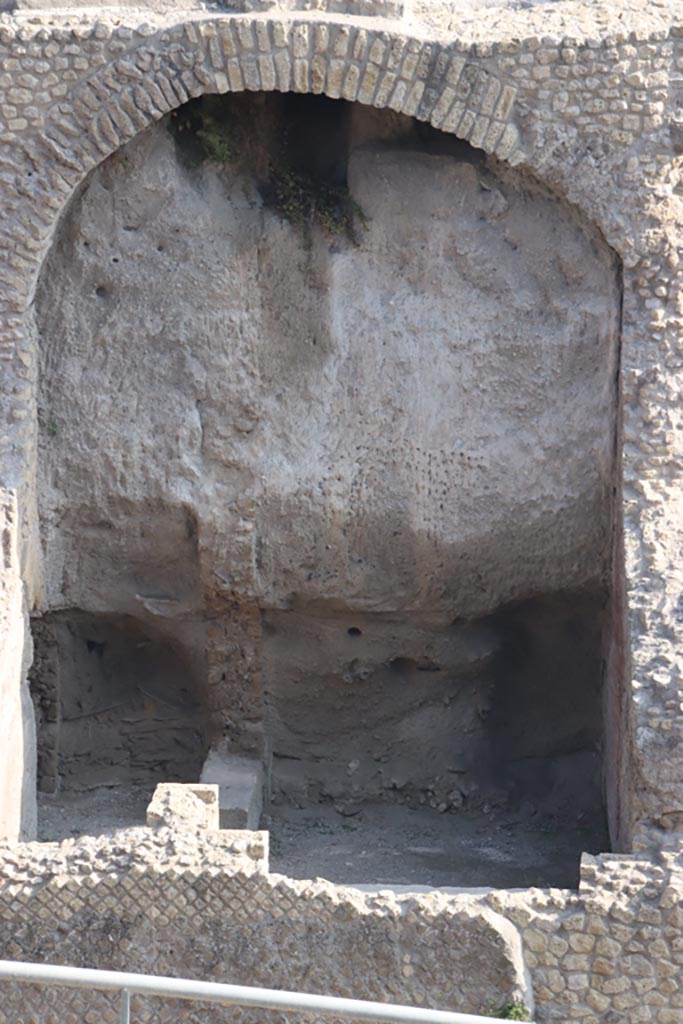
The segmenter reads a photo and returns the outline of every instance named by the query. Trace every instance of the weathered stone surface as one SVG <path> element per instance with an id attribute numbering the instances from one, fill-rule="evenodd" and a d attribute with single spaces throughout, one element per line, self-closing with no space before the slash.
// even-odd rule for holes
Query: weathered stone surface
<path id="1" fill-rule="evenodd" d="M 632 0 L 621 4 L 561 3 L 454 5 L 419 0 L 412 7 L 409 25 L 375 25 L 308 12 L 300 20 L 279 8 L 259 17 L 260 34 L 227 12 L 165 15 L 161 7 L 82 14 L 47 12 L 1 19 L 2 221 L 0 348 L 3 429 L 0 435 L 2 485 L 20 496 L 18 521 L 13 524 L 28 601 L 18 597 L 16 559 L 4 557 L 2 600 L 2 670 L 11 722 L 28 666 L 21 653 L 27 613 L 41 601 L 34 493 L 36 336 L 32 316 L 34 284 L 62 206 L 86 173 L 124 141 L 128 124 L 136 127 L 205 88 L 271 87 L 274 66 L 278 88 L 321 89 L 331 96 L 356 95 L 366 104 L 392 104 L 481 144 L 513 164 L 523 162 L 596 224 L 625 265 L 620 379 L 623 393 L 623 512 L 626 555 L 624 625 L 614 645 L 614 709 L 628 709 L 627 727 L 618 737 L 613 777 L 634 780 L 635 801 L 625 800 L 616 817 L 615 834 L 628 843 L 634 828 L 638 844 L 676 848 L 682 833 L 683 716 L 680 709 L 681 643 L 680 588 L 681 512 L 680 349 L 681 315 L 679 183 L 682 30 L 676 5 Z M 509 898 L 504 912 L 524 930 L 609 936 L 624 949 L 624 964 L 606 947 L 587 972 L 562 964 L 564 946 L 525 954 L 536 985 L 540 1020 L 593 1021 L 613 1015 L 664 1024 L 683 1013 L 680 985 L 680 870 L 665 854 L 662 864 L 603 860 L 581 898 L 555 893 Z M 3 777 L 12 780 L 5 827 L 13 836 L 18 829 L 16 767 L 32 772 L 31 752 L 3 743 Z M 6 955 L 44 955 L 24 939 L 32 925 L 17 928 L 12 920 Z M 131 111 L 130 67 L 142 70 L 151 101 Z M 108 932 L 94 952 L 107 958 L 122 892 L 108 894 Z M 235 648 L 249 662 L 255 620 L 245 612 Z M 100 861 L 109 885 L 117 884 L 115 854 Z M 88 921 L 68 914 L 71 937 L 88 934 Z M 58 898 L 43 911 L 53 937 Z M 12 892 L 11 914 L 28 913 Z M 662 937 L 669 950 L 647 949 Z M 6 1002 L 0 1011 L 11 1016 L 16 1003 Z M 70 117 L 83 133 L 69 135 Z M 79 1019 L 91 1008 L 80 1005 L 73 1012 Z M 34 848 L 27 855 L 36 864 L 42 853 Z M 158 969 L 168 963 L 159 947 Z M 214 628 L 225 641 L 225 623 Z M 633 693 L 625 686 L 632 669 Z"/>
<path id="2" fill-rule="evenodd" d="M 26 597 L 19 570 L 18 533 L 19 518 L 15 494 L 0 490 L 0 628 L 0 746 L 4 766 L 0 774 L 0 834 L 30 839 L 36 830 L 36 741 L 33 713 L 26 678 L 31 656 L 31 640 L 23 622 Z"/>
<path id="3" fill-rule="evenodd" d="M 5 115 L 10 132 L 33 140 L 8 161 L 18 175 L 6 180 L 12 218 L 18 196 L 27 208 L 5 236 L 12 241 L 7 255 L 8 315 L 3 332 L 3 357 L 20 368 L 6 376 L 10 433 L 3 442 L 5 481 L 30 484 L 32 460 L 21 462 L 19 451 L 32 452 L 31 386 L 26 377 L 34 339 L 31 317 L 23 317 L 55 213 L 83 172 L 126 139 L 127 132 L 204 89 L 272 87 L 272 66 L 276 67 L 279 88 L 289 88 L 296 63 L 296 87 L 359 97 L 367 104 L 389 104 L 469 139 L 514 164 L 524 161 L 594 218 L 624 261 L 627 271 L 624 313 L 624 381 L 631 390 L 647 362 L 639 345 L 643 322 L 664 349 L 676 332 L 675 315 L 664 310 L 675 289 L 673 264 L 652 254 L 667 252 L 669 205 L 661 200 L 669 184 L 657 184 L 663 162 L 641 155 L 655 152 L 669 116 L 674 130 L 679 91 L 675 70 L 679 34 L 665 10 L 634 3 L 615 16 L 610 7 L 577 3 L 568 22 L 564 13 L 532 7 L 503 16 L 496 5 L 461 10 L 457 17 L 436 4 L 416 5 L 412 14 L 426 27 L 432 43 L 318 17 L 299 23 L 282 11 L 263 19 L 221 17 L 170 25 L 160 11 L 150 11 L 147 19 L 73 16 L 64 34 L 56 16 L 36 16 L 20 41 L 32 47 L 27 69 L 10 54 L 6 70 L 22 74 L 7 79 Z M 658 619 L 647 631 L 657 641 L 634 646 L 635 685 L 646 694 L 633 705 L 639 724 L 634 764 L 641 797 L 635 805 L 627 795 L 629 772 L 615 756 L 612 787 L 624 790 L 621 808 L 612 815 L 614 834 L 627 838 L 635 818 L 647 823 L 676 820 L 676 770 L 662 771 L 661 746 L 677 750 L 678 725 L 656 711 L 662 684 L 675 704 L 674 682 L 660 682 L 669 626 Z M 219 637 L 239 650 L 244 676 L 252 686 L 248 665 L 259 633 L 253 611 L 233 608 L 233 628 L 217 623 L 208 647 Z M 645 424 L 637 397 L 632 407 L 626 401 L 626 479 L 634 484 L 647 472 L 639 461 Z M 659 600 L 658 578 L 629 554 L 627 583 L 633 607 L 669 607 Z M 655 530 L 657 550 L 667 551 L 666 535 L 676 534 L 675 519 L 646 511 L 642 514 Z M 34 546 L 26 546 L 26 580 L 32 602 L 41 586 Z M 643 538 L 639 508 L 630 516 L 627 503 L 626 530 L 637 549 Z M 251 701 L 243 699 L 236 718 L 253 725 Z M 145 74 L 145 90 L 130 86 L 131 68 Z M 610 141 L 598 159 L 593 145 L 596 133 Z M 31 499 L 26 500 L 26 536 L 33 535 Z M 657 215 L 643 198 L 651 188 L 658 194 Z M 610 663 L 623 677 L 618 643 Z M 5 39 L 10 45 L 17 25 L 8 17 Z M 619 713 L 621 682 L 611 703 Z M 642 635 L 637 613 L 631 636 Z M 628 735 L 623 723 L 614 730 L 619 737 Z M 661 90 L 671 75 L 670 93 Z"/>
<path id="4" fill-rule="evenodd" d="M 200 829 L 218 829 L 219 822 L 218 786 L 206 784 L 159 783 L 156 788 L 152 800 L 148 806 L 146 814 L 147 825 L 156 828 L 162 827 Z"/>
<path id="5" fill-rule="evenodd" d="M 679 855 L 664 854 L 659 865 L 645 858 L 613 855 L 584 859 L 580 890 L 476 891 L 461 894 L 364 892 L 320 881 L 297 881 L 267 874 L 265 833 L 134 829 L 106 838 L 86 838 L 61 844 L 6 845 L 0 849 L 0 956 L 31 960 L 42 958 L 218 980 L 398 1001 L 477 1013 L 490 1012 L 512 1001 L 525 1003 L 537 1021 L 609 1020 L 609 1015 L 639 1008 L 637 1020 L 658 1020 L 660 1011 L 681 1002 L 680 954 L 683 875 Z M 42 1016 L 51 1002 L 45 990 L 4 986 L 0 1020 L 11 1022 L 20 1010 Z M 115 1005 L 91 993 L 61 992 L 62 1012 L 116 1021 Z M 172 1003 L 153 1008 L 141 1002 L 135 1011 L 142 1023 L 175 1020 Z M 223 1021 L 221 1012 L 205 1008 L 201 1019 Z M 262 1020 L 261 1015 L 245 1011 L 244 1020 Z"/>
<path id="6" fill-rule="evenodd" d="M 64 845 L 32 844 L 2 850 L 0 860 L 0 956 L 37 957 L 37 943 L 43 943 L 43 958 L 54 959 L 55 920 L 60 925 L 61 958 L 71 963 L 105 963 L 112 969 L 139 970 L 247 984 L 478 1011 L 516 998 L 530 1003 L 532 998 L 523 965 L 520 934 L 514 925 L 479 901 L 442 896 L 398 897 L 390 892 L 374 895 L 317 882 L 299 882 L 263 874 L 241 849 L 258 838 L 260 833 L 150 830 L 121 831 L 113 840 L 81 840 Z M 171 1020 L 177 1009 L 171 1004 L 140 1004 L 135 1007 L 140 1022 Z M 9 1020 L 17 1003 L 16 988 L 4 988 L 0 1020 Z M 99 1004 L 79 994 L 63 1005 L 84 1012 Z M 202 1020 L 224 1021 L 224 1010 L 204 1007 Z M 29 992 L 31 1004 L 41 1007 L 41 996 Z M 263 1015 L 246 1012 L 245 1020 L 261 1019 Z"/>
<path id="7" fill-rule="evenodd" d="M 496 672 L 511 625 L 482 617 L 527 596 L 602 588 L 608 575 L 616 404 L 614 387 L 620 284 L 615 260 L 596 232 L 536 183 L 485 163 L 468 147 L 432 154 L 405 120 L 352 113 L 348 186 L 365 219 L 357 244 L 288 222 L 262 202 L 255 176 L 238 168 L 185 167 L 164 124 L 147 133 L 94 173 L 67 214 L 41 282 L 36 303 L 42 348 L 40 501 L 46 558 L 47 606 L 120 616 L 185 646 L 189 690 L 230 717 L 229 739 L 243 747 L 246 729 L 233 710 L 234 699 L 254 701 L 254 728 L 259 727 L 258 695 L 246 680 L 262 678 L 269 709 L 264 725 L 277 789 L 331 796 L 402 791 L 413 799 L 431 785 L 434 805 L 457 806 L 447 768 L 475 774 L 489 739 L 484 721 L 495 703 Z M 556 668 L 528 666 L 527 674 L 554 675 L 556 692 L 541 699 L 549 712 L 534 734 L 543 745 L 514 751 L 516 758 L 598 749 L 599 700 L 579 698 L 574 675 L 598 695 L 600 636 L 577 640 L 585 625 L 559 601 L 559 627 L 540 608 L 526 617 L 556 639 Z M 235 665 L 234 603 L 265 617 L 265 636 Z M 365 720 L 359 729 L 355 700 L 360 686 L 366 695 Z M 600 598 L 575 597 L 592 607 L 585 620 L 600 618 Z M 285 777 L 304 756 L 297 783 Z M 563 633 L 572 629 L 571 650 L 561 651 Z M 580 665 L 573 660 L 582 645 L 591 650 Z M 207 679 L 198 671 L 208 644 Z M 211 632 L 223 613 L 224 638 Z M 482 781 L 459 780 L 470 794 Z M 520 721 L 536 715 L 520 702 Z"/>
<path id="8" fill-rule="evenodd" d="M 150 793 L 155 781 L 184 781 L 197 779 L 207 746 L 204 711 L 192 685 L 198 671 L 181 640 L 183 632 L 155 628 L 159 613 L 163 624 L 167 601 L 145 597 L 145 604 L 154 611 L 145 619 L 115 614 L 56 612 L 34 621 L 34 640 L 37 656 L 31 670 L 31 685 L 39 716 L 39 781 L 42 789 L 54 792 L 60 785 L 71 791 L 87 792 L 98 786 L 150 784 Z"/>

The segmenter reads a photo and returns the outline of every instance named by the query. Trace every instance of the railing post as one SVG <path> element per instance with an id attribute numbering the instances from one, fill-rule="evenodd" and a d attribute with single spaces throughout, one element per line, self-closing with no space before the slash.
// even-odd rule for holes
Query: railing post
<path id="1" fill-rule="evenodd" d="M 122 989 L 121 994 L 120 1024 L 130 1024 L 130 992 L 126 989 Z"/>

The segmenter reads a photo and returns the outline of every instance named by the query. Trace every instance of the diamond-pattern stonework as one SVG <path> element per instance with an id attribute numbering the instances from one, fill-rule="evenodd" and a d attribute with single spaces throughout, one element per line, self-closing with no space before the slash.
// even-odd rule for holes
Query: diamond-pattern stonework
<path id="1" fill-rule="evenodd" d="M 513 993 L 527 998 L 519 932 L 506 919 L 482 904 L 435 897 L 400 901 L 390 894 L 371 896 L 319 882 L 296 882 L 261 873 L 256 862 L 238 851 L 240 833 L 217 833 L 223 842 L 197 834 L 139 829 L 118 833 L 116 839 L 83 839 L 62 844 L 32 844 L 6 849 L 5 869 L 11 862 L 19 881 L 0 886 L 0 956 L 215 980 L 437 1006 L 479 1008 L 482 989 L 501 1004 Z M 31 988 L 30 998 L 16 986 L 8 986 L 0 1005 L 0 1020 L 15 1022 L 29 1001 L 35 1014 L 43 1014 L 49 995 Z M 171 1003 L 147 1005 L 141 999 L 136 1021 L 176 1021 L 178 1009 Z M 256 1012 L 212 1008 L 201 1010 L 202 1021 L 262 1019 Z M 62 992 L 61 1005 L 78 1014 L 89 1004 L 83 993 Z M 106 871 L 107 851 L 112 853 L 115 869 Z"/>
<path id="2" fill-rule="evenodd" d="M 671 1010 L 683 1009 L 681 930 L 683 926 L 683 865 L 678 855 L 666 852 L 656 864 L 644 856 L 584 858 L 580 891 L 538 890 L 450 896 L 436 891 L 422 896 L 362 892 L 321 881 L 294 881 L 264 872 L 257 834 L 156 831 L 136 828 L 109 838 L 72 840 L 62 844 L 5 845 L 0 860 L 0 958 L 92 966 L 410 1003 L 475 1012 L 493 1009 L 514 998 L 536 1007 L 538 1021 L 610 1021 L 609 1013 L 629 1011 L 637 1021 L 671 1021 Z M 11 985 L 3 985 L 0 1019 L 5 1024 L 34 1021 L 103 1021 L 116 1020 L 116 1004 L 103 995 Z M 138 1000 L 135 1021 L 262 1021 L 271 1016 L 257 1011 Z"/>

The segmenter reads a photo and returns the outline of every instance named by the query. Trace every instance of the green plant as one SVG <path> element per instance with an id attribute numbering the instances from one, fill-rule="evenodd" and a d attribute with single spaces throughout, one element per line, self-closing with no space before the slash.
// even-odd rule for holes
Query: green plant
<path id="1" fill-rule="evenodd" d="M 237 149 L 234 134 L 227 125 L 221 123 L 210 114 L 206 114 L 203 120 L 202 128 L 197 131 L 197 137 L 201 140 L 207 160 L 222 164 L 234 161 L 237 157 Z"/>
<path id="2" fill-rule="evenodd" d="M 367 220 L 360 206 L 351 196 L 346 184 L 334 184 L 325 179 L 300 172 L 282 160 L 270 166 L 268 179 L 262 190 L 266 202 L 291 223 L 303 226 L 309 226 L 316 222 L 327 237 L 333 238 L 344 234 L 357 245 L 354 220 L 357 216 L 363 226 L 367 226 Z"/>
<path id="3" fill-rule="evenodd" d="M 273 132 L 271 122 L 254 123 L 253 110 L 231 97 L 207 96 L 197 100 L 191 100 L 171 115 L 169 128 L 185 161 L 189 166 L 196 167 L 208 162 L 222 166 L 236 165 L 256 178 L 263 201 L 286 220 L 305 229 L 316 224 L 329 239 L 346 235 L 354 244 L 358 244 L 356 225 L 367 226 L 367 220 L 358 203 L 352 198 L 346 184 L 332 181 L 324 174 L 309 171 L 292 145 L 287 125 Z"/>
<path id="4" fill-rule="evenodd" d="M 209 96 L 199 100 L 191 101 L 172 114 L 169 127 L 177 142 L 185 152 L 187 161 L 193 166 L 199 166 L 206 162 L 223 165 L 236 162 L 241 154 L 241 129 L 235 118 L 230 117 L 229 108 L 220 103 L 220 98 Z"/>
<path id="5" fill-rule="evenodd" d="M 352 236 L 354 214 L 361 210 L 351 198 L 347 187 L 296 170 L 283 162 L 270 167 L 269 179 L 265 188 L 265 197 L 271 206 L 294 224 L 307 225 L 316 222 L 330 238 L 344 232 Z"/>
<path id="6" fill-rule="evenodd" d="M 498 1015 L 501 1019 L 521 1021 L 530 1021 L 531 1017 L 528 1009 L 523 1003 L 516 1001 L 512 1001 L 505 1004 L 500 1010 Z"/>
<path id="7" fill-rule="evenodd" d="M 46 420 L 40 416 L 38 419 L 39 426 L 47 433 L 51 436 L 56 437 L 59 433 L 59 429 L 55 422 L 51 420 Z"/>
<path id="8" fill-rule="evenodd" d="M 486 1008 L 482 1013 L 483 1016 L 506 1020 L 527 1021 L 531 1021 L 530 1011 L 522 1002 L 515 1000 L 510 1000 L 502 1006 L 497 1008 L 490 1002 Z"/>

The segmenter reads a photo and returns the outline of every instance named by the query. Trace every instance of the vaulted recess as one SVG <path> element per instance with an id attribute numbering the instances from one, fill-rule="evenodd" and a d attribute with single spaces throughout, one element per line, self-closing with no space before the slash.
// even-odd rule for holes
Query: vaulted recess
<path id="1" fill-rule="evenodd" d="M 405 116 L 319 97 L 255 93 L 193 100 L 111 156 L 85 180 L 63 215 L 36 294 L 35 312 L 41 347 L 39 504 L 46 585 L 35 619 L 32 688 L 39 727 L 42 836 L 103 830 L 137 820 L 156 781 L 198 780 L 207 754 L 260 768 L 274 870 L 333 881 L 416 885 L 574 885 L 580 853 L 620 844 L 625 708 L 618 508 L 618 369 L 621 296 L 621 266 L 601 235 L 577 211 L 530 176 Z"/>

